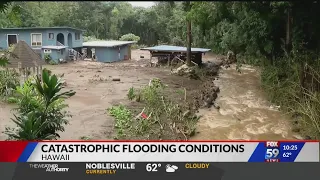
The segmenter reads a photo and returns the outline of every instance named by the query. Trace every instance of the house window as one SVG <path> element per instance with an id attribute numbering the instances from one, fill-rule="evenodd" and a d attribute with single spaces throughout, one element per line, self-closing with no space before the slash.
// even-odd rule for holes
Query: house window
<path id="1" fill-rule="evenodd" d="M 44 49 L 44 53 L 49 54 L 51 53 L 51 49 Z"/>
<path id="2" fill-rule="evenodd" d="M 35 34 L 31 34 L 31 45 L 34 46 L 41 46 L 42 44 L 42 35 L 40 32 L 39 34 L 33 33 Z"/>
<path id="3" fill-rule="evenodd" d="M 80 33 L 75 33 L 75 40 L 80 40 Z"/>
<path id="4" fill-rule="evenodd" d="M 53 40 L 54 38 L 54 33 L 49 33 L 49 40 Z"/>

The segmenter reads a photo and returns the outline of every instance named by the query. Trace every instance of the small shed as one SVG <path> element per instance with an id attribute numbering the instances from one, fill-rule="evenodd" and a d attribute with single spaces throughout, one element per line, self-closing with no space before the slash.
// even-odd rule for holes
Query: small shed
<path id="1" fill-rule="evenodd" d="M 112 62 L 131 59 L 131 45 L 137 42 L 133 41 L 92 41 L 90 42 L 84 42 L 83 45 L 84 51 L 86 52 L 87 58 L 101 62 Z"/>
<path id="2" fill-rule="evenodd" d="M 13 50 L 8 59 L 9 59 L 9 64 L 5 67 L 7 68 L 18 69 L 20 73 L 20 75 L 23 75 L 24 79 L 22 80 L 24 80 L 32 73 L 37 75 L 41 75 L 42 70 L 42 66 L 46 64 L 36 52 L 24 41 L 19 41 L 15 46 Z"/>
<path id="3" fill-rule="evenodd" d="M 140 50 L 146 50 L 150 52 L 150 62 L 154 56 L 158 58 L 158 60 L 164 60 L 164 59 L 168 61 L 168 63 L 174 59 L 178 59 L 182 61 L 185 61 L 186 59 L 187 49 L 188 48 L 179 46 L 163 45 L 159 45 L 161 46 L 157 46 L 145 48 L 141 48 Z M 196 64 L 201 64 L 202 62 L 202 54 L 203 54 L 210 51 L 210 49 L 200 48 L 191 48 L 191 61 Z"/>
<path id="4" fill-rule="evenodd" d="M 50 56 L 51 60 L 55 62 L 55 63 L 59 63 L 62 60 L 67 60 L 68 56 L 68 46 L 42 46 L 41 55 L 43 60 L 44 58 L 45 60 L 46 56 Z"/>

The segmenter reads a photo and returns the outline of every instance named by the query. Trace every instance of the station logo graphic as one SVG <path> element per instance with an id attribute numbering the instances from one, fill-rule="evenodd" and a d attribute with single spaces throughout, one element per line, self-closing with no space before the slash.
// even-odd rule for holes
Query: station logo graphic
<path id="1" fill-rule="evenodd" d="M 63 168 L 58 166 L 60 165 L 56 164 L 30 164 L 30 168 L 35 169 L 45 169 L 46 172 L 68 172 L 69 170 L 69 168 Z"/>

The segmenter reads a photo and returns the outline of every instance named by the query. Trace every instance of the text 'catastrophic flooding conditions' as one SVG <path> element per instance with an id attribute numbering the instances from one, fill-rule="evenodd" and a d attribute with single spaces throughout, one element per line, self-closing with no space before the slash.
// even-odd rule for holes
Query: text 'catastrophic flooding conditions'
<path id="1" fill-rule="evenodd" d="M 221 143 L 208 143 L 204 144 L 198 143 L 149 143 L 144 144 L 140 143 L 122 143 L 117 144 L 105 143 L 41 143 L 30 156 L 29 161 L 72 162 L 116 162 L 149 161 L 161 160 L 161 158 L 169 155 L 174 158 L 179 157 L 185 157 L 186 153 L 196 156 L 201 156 L 204 154 L 211 155 L 215 154 L 224 155 L 237 154 L 245 152 L 245 145 L 240 143 L 235 144 Z"/>

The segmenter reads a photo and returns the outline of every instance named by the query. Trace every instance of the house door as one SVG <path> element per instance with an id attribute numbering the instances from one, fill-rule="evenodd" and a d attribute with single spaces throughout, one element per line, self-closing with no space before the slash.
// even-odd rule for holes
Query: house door
<path id="1" fill-rule="evenodd" d="M 7 36 L 8 40 L 8 47 L 10 47 L 12 45 L 17 44 L 17 35 L 7 35 L 8 37 Z"/>

